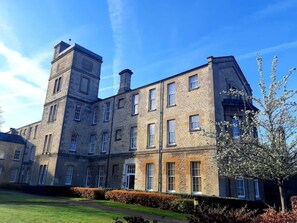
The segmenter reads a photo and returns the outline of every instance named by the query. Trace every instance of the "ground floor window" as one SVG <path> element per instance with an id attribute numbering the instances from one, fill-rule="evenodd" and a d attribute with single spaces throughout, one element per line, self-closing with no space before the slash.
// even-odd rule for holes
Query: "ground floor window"
<path id="1" fill-rule="evenodd" d="M 10 173 L 9 182 L 16 182 L 17 181 L 18 169 L 16 168 L 17 169 L 12 169 Z"/>
<path id="2" fill-rule="evenodd" d="M 153 189 L 153 167 L 154 167 L 152 163 L 148 163 L 147 165 L 146 163 L 146 190 L 148 191 L 152 191 Z"/>
<path id="3" fill-rule="evenodd" d="M 91 167 L 87 167 L 86 172 L 85 186 L 88 187 L 92 186 L 91 185 L 92 178 Z"/>
<path id="4" fill-rule="evenodd" d="M 105 169 L 104 165 L 99 165 L 98 170 L 98 187 L 102 187 L 100 188 L 104 187 L 104 181 Z"/>
<path id="5" fill-rule="evenodd" d="M 125 188 L 128 189 L 134 189 L 135 179 L 135 164 L 127 164 L 126 167 L 126 177 Z"/>
<path id="6" fill-rule="evenodd" d="M 65 185 L 72 185 L 73 170 L 74 170 L 73 166 L 67 166 L 66 172 Z"/>
<path id="7" fill-rule="evenodd" d="M 40 165 L 39 172 L 38 180 L 38 184 L 42 185 L 45 184 L 46 177 L 47 173 L 47 165 Z"/>
<path id="8" fill-rule="evenodd" d="M 256 200 L 260 200 L 261 198 L 260 193 L 260 189 L 259 180 L 258 179 L 254 179 L 254 184 L 255 198 Z"/>
<path id="9" fill-rule="evenodd" d="M 166 164 L 166 169 L 167 185 L 167 191 L 170 192 L 175 192 L 175 164 L 174 162 L 170 162 Z"/>
<path id="10" fill-rule="evenodd" d="M 245 185 L 244 178 L 242 177 L 236 177 L 236 183 L 237 197 L 240 198 L 245 198 Z"/>
<path id="11" fill-rule="evenodd" d="M 195 194 L 200 193 L 202 192 L 201 181 L 200 166 L 200 162 L 196 161 L 192 162 L 191 163 L 191 175 L 192 193 Z"/>

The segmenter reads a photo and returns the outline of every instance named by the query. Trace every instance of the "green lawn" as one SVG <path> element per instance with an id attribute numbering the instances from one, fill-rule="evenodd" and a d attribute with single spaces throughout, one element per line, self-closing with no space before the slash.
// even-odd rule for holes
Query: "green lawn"
<path id="1" fill-rule="evenodd" d="M 56 223 L 54 222 L 64 223 L 68 222 L 75 223 L 83 223 L 81 222 L 96 223 L 114 223 L 113 218 L 118 217 L 122 219 L 126 215 L 119 212 L 106 211 L 99 208 L 89 207 L 76 205 L 78 201 L 84 199 L 64 198 L 40 196 L 0 189 L 0 223 Z M 169 211 L 167 211 L 135 205 L 131 205 L 123 204 L 111 201 L 96 201 L 91 202 L 95 204 L 126 209 L 135 212 L 139 212 L 139 216 L 143 214 L 150 214 L 156 216 L 163 216 L 181 220 L 185 220 L 185 215 Z"/>

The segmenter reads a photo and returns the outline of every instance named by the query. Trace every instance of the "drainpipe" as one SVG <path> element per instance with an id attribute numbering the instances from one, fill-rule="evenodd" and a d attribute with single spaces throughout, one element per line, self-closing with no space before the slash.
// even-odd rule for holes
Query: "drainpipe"
<path id="1" fill-rule="evenodd" d="M 108 173 L 109 167 L 110 158 L 111 144 L 112 137 L 113 125 L 114 116 L 115 104 L 115 97 L 113 97 L 113 106 L 111 119 L 110 132 L 109 143 L 109 147 L 107 156 L 106 171 L 106 177 L 104 187 L 107 188 L 109 172 Z"/>
<path id="2" fill-rule="evenodd" d="M 164 103 L 164 82 L 162 81 L 159 83 L 161 84 L 160 89 L 160 117 L 159 134 L 159 153 L 158 168 L 159 166 L 158 173 L 158 192 L 162 192 L 162 164 L 163 142 L 163 123 L 164 107 L 163 109 Z"/>

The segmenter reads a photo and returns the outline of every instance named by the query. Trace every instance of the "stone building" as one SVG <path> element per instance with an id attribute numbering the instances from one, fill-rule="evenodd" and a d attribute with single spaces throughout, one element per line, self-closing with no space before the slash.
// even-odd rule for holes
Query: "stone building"
<path id="1" fill-rule="evenodd" d="M 93 187 L 121 188 L 153 191 L 239 197 L 253 200 L 261 198 L 261 185 L 259 181 L 251 179 L 237 178 L 232 180 L 219 177 L 215 158 L 216 148 L 216 141 L 201 134 L 201 129 L 216 131 L 214 121 L 231 120 L 235 112 L 240 111 L 242 104 L 241 99 L 224 96 L 221 92 L 232 87 L 252 95 L 252 90 L 233 56 L 221 57 L 209 57 L 206 64 L 144 86 L 134 89 L 130 89 L 132 70 L 126 69 L 120 72 L 120 86 L 117 94 L 104 99 L 98 98 L 102 57 L 76 44 L 70 45 L 61 41 L 55 48 L 45 101 L 42 120 L 17 129 L 19 135 L 26 139 L 28 152 L 24 157 L 22 170 L 25 176 L 20 178 L 19 182 L 34 185 L 68 185 Z"/>
<path id="2" fill-rule="evenodd" d="M 1 133 L 0 131 L 0 184 L 3 183 L 15 183 L 20 181 L 20 177 L 24 177 L 24 172 L 20 173 L 20 172 L 22 168 L 22 163 L 25 150 L 25 143 L 24 139 L 20 136 L 15 134 L 11 134 Z"/>

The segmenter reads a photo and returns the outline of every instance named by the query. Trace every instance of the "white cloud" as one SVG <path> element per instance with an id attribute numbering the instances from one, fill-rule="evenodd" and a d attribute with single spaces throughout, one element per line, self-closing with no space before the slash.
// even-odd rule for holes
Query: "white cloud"
<path id="1" fill-rule="evenodd" d="M 0 67 L 0 104 L 4 112 L 4 119 L 9 122 L 4 123 L 3 130 L 8 130 L 8 128 L 12 126 L 16 127 L 31 122 L 33 117 L 36 122 L 35 117 L 22 116 L 25 114 L 29 114 L 30 107 L 40 104 L 40 113 L 42 113 L 42 104 L 43 104 L 46 92 L 48 76 L 49 71 L 41 65 L 44 61 L 49 61 L 51 53 L 47 52 L 42 52 L 32 57 L 27 57 L 5 45 L 3 42 L 0 42 L 0 54 L 1 58 L 4 58 L 4 67 Z M 15 117 L 15 109 L 20 113 Z M 14 118 L 9 116 L 14 115 Z"/>

